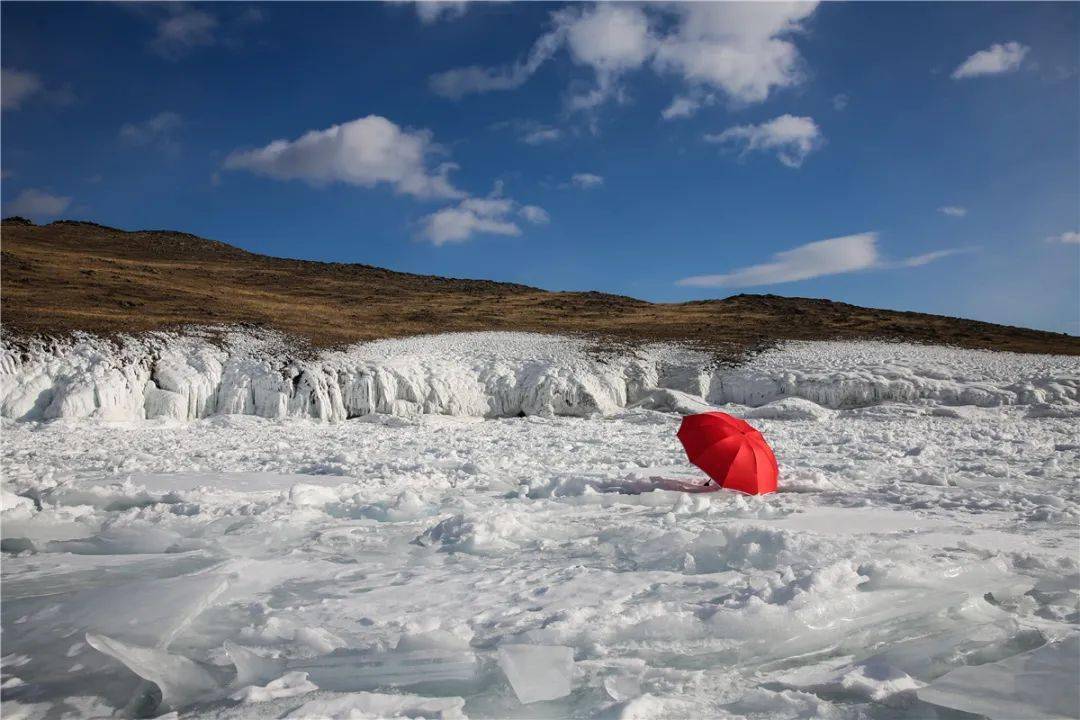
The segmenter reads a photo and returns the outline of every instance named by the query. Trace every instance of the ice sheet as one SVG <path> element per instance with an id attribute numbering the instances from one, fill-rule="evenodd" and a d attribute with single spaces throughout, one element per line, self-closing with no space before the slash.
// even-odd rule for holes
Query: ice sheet
<path id="1" fill-rule="evenodd" d="M 483 394 L 483 415 L 388 415 L 402 404 L 338 423 L 313 420 L 313 384 L 301 409 L 285 394 L 283 417 L 230 414 L 200 377 L 217 375 L 211 355 L 170 369 L 160 391 L 180 393 L 198 419 L 113 422 L 99 412 L 104 397 L 116 414 L 129 407 L 120 395 L 81 395 L 56 407 L 97 408 L 93 415 L 41 423 L 2 420 L 3 715 L 39 717 L 149 713 L 176 702 L 184 718 L 404 716 L 544 717 L 946 717 L 952 712 L 925 699 L 951 683 L 950 700 L 980 694 L 981 680 L 960 682 L 970 670 L 1008 674 L 1011 662 L 1078 632 L 1080 446 L 1072 416 L 1029 410 L 1046 405 L 1070 409 L 1075 360 L 871 344 L 799 344 L 718 375 L 701 372 L 678 351 L 608 363 L 622 390 L 605 396 L 576 345 L 497 338 L 422 339 L 368 346 L 363 361 L 379 367 L 396 403 L 422 405 L 430 386 L 404 383 L 414 367 L 533 368 L 520 377 L 546 377 L 545 393 L 574 386 L 613 400 L 598 411 L 499 418 L 487 401 L 516 394 Z M 702 479 L 674 437 L 690 394 L 728 401 L 738 392 L 750 405 L 724 405 L 760 428 L 779 456 L 781 493 L 766 497 L 675 492 L 670 487 Z M 500 648 L 514 645 L 570 647 L 574 661 L 570 693 L 525 706 L 499 668 Z M 434 408 L 472 411 L 448 375 L 431 375 L 445 382 Z M 152 653 L 103 653 L 87 642 L 86 632 Z M 649 394 L 649 386 L 678 385 L 682 395 Z M 628 385 L 630 367 L 647 373 Z"/>

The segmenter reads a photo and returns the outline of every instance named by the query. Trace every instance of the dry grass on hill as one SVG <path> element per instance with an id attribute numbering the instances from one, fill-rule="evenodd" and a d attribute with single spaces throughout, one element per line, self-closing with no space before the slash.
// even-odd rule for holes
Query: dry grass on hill
<path id="1" fill-rule="evenodd" d="M 147 331 L 191 324 L 254 324 L 272 327 L 321 347 L 421 333 L 488 330 L 588 333 L 610 343 L 676 339 L 727 352 L 788 339 L 884 338 L 1011 351 L 1080 354 L 1080 337 L 939 316 L 864 308 L 831 301 L 763 295 L 738 295 L 724 299 L 676 304 L 655 304 L 627 297 L 591 292 L 551 292 L 516 284 L 415 275 L 364 265 L 310 262 L 257 255 L 223 243 L 171 231 L 124 231 L 83 222 L 61 221 L 42 226 L 10 218 L 2 224 L 2 264 L 0 268 L 0 318 L 8 334 L 63 333 L 78 330 L 106 333 Z"/>

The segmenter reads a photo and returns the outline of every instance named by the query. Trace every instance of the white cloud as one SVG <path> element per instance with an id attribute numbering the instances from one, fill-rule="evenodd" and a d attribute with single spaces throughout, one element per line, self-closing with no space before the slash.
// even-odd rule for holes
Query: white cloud
<path id="1" fill-rule="evenodd" d="M 4 110 L 19 109 L 24 101 L 42 90 L 43 86 L 37 75 L 33 73 L 4 68 L 0 72 L 0 107 Z"/>
<path id="2" fill-rule="evenodd" d="M 531 224 L 546 224 L 550 219 L 548 213 L 540 207 L 532 205 L 521 206 L 513 200 L 503 197 L 501 183 L 496 183 L 495 190 L 485 198 L 465 198 L 455 205 L 444 208 L 421 219 L 422 237 L 437 246 L 468 241 L 475 234 L 518 236 L 523 231 L 512 218 L 514 211 Z"/>
<path id="3" fill-rule="evenodd" d="M 34 218 L 49 218 L 57 216 L 69 206 L 71 201 L 71 197 L 58 196 L 35 189 L 26 189 L 13 200 L 4 204 L 3 212 L 5 216 L 16 215 Z"/>
<path id="4" fill-rule="evenodd" d="M 754 151 L 774 151 L 782 164 L 794 168 L 800 167 L 810 152 L 821 146 L 823 139 L 820 130 L 811 117 L 797 117 L 786 114 L 759 125 L 746 125 L 729 128 L 718 134 L 707 134 L 704 138 L 707 142 L 740 146 L 743 153 Z"/>
<path id="5" fill-rule="evenodd" d="M 958 67 L 951 74 L 952 79 L 960 79 L 1005 73 L 1016 71 L 1021 65 L 1030 48 L 1014 41 L 1001 44 L 993 44 L 990 48 L 977 52 L 970 56 Z"/>
<path id="6" fill-rule="evenodd" d="M 538 225 L 550 223 L 550 216 L 546 210 L 534 205 L 525 205 L 520 208 L 519 213 L 526 221 Z"/>
<path id="7" fill-rule="evenodd" d="M 437 246 L 449 243 L 463 242 L 469 239 L 475 234 L 490 234 L 516 236 L 521 234 L 521 228 L 508 217 L 513 209 L 513 203 L 509 199 L 491 198 L 467 198 L 455 206 L 444 208 L 423 218 L 422 223 L 424 237 Z"/>
<path id="8" fill-rule="evenodd" d="M 661 113 L 662 118 L 666 120 L 689 117 L 696 113 L 700 106 L 700 102 L 693 98 L 685 96 L 676 96 L 672 101 Z"/>
<path id="9" fill-rule="evenodd" d="M 646 6 L 610 3 L 575 6 L 552 13 L 552 28 L 538 39 L 525 60 L 507 66 L 491 68 L 472 66 L 443 72 L 430 78 L 435 93 L 456 99 L 468 94 L 518 88 L 564 46 L 575 63 L 594 70 L 595 88 L 569 97 L 570 109 L 591 109 L 612 98 L 623 98 L 620 81 L 624 74 L 652 64 L 658 71 L 676 74 L 695 92 L 707 87 L 721 91 L 737 103 L 761 102 L 774 90 L 802 82 L 801 59 L 789 36 L 802 30 L 802 24 L 815 10 L 816 2 L 783 3 L 675 3 Z M 666 112 L 665 118 L 686 117 L 702 103 L 691 94 L 675 100 Z"/>
<path id="10" fill-rule="evenodd" d="M 604 178 L 599 175 L 591 173 L 574 173 L 571 178 L 571 182 L 573 185 L 583 189 L 594 189 L 600 187 L 604 184 Z"/>
<path id="11" fill-rule="evenodd" d="M 205 11 L 180 3 L 166 3 L 160 6 L 165 11 L 156 22 L 156 34 L 149 44 L 152 50 L 166 59 L 175 60 L 200 47 L 212 46 L 219 42 L 218 32 L 219 24 L 215 16 Z"/>
<path id="12" fill-rule="evenodd" d="M 666 4 L 663 9 L 675 11 L 679 19 L 676 31 L 659 42 L 655 59 L 659 69 L 675 72 L 688 82 L 705 85 L 722 91 L 736 103 L 763 102 L 774 89 L 793 86 L 802 81 L 801 59 L 796 46 L 787 38 L 802 29 L 802 24 L 815 10 L 816 2 L 748 2 L 712 2 Z"/>
<path id="13" fill-rule="evenodd" d="M 959 206 L 945 206 L 938 208 L 938 212 L 951 217 L 965 217 L 968 211 L 967 208 Z"/>
<path id="14" fill-rule="evenodd" d="M 833 96 L 832 101 L 833 108 L 837 111 L 842 111 L 846 109 L 850 102 L 850 98 L 847 94 L 841 93 Z"/>
<path id="15" fill-rule="evenodd" d="M 540 126 L 526 132 L 522 138 L 522 142 L 532 145 L 536 145 L 559 140 L 562 136 L 562 131 L 557 128 L 545 126 Z"/>
<path id="16" fill-rule="evenodd" d="M 175 134 L 184 124 L 182 117 L 176 113 L 166 111 L 139 123 L 126 123 L 120 128 L 119 137 L 127 142 L 138 146 L 157 145 L 168 151 L 178 151 L 178 145 L 175 139 Z"/>
<path id="17" fill-rule="evenodd" d="M 422 23 L 427 24 L 432 24 L 444 19 L 456 19 L 461 17 L 466 13 L 468 5 L 465 0 L 422 0 L 414 3 L 416 12 Z"/>
<path id="18" fill-rule="evenodd" d="M 678 285 L 697 287 L 742 287 L 777 284 L 865 270 L 918 267 L 950 255 L 966 251 L 962 249 L 941 250 L 896 261 L 888 261 L 881 256 L 877 246 L 877 233 L 869 232 L 813 242 L 774 254 L 769 262 L 737 269 L 724 274 L 692 276 L 679 280 Z"/>
<path id="19" fill-rule="evenodd" d="M 470 94 L 513 89 L 523 85 L 540 66 L 554 55 L 563 42 L 563 35 L 560 31 L 546 34 L 537 40 L 526 59 L 511 66 L 499 68 L 486 68 L 478 66 L 470 66 L 451 70 L 431 76 L 429 83 L 435 94 L 455 100 Z"/>
<path id="20" fill-rule="evenodd" d="M 300 179 L 316 185 L 337 182 L 371 188 L 382 182 L 392 186 L 396 192 L 423 198 L 458 198 L 465 195 L 451 184 L 447 174 L 457 166 L 446 162 L 432 169 L 428 165 L 429 157 L 439 151 L 428 130 L 405 130 L 382 116 L 369 116 L 321 130 L 311 130 L 295 140 L 278 139 L 260 149 L 233 151 L 224 162 L 225 169 L 246 171 L 280 180 Z"/>
<path id="21" fill-rule="evenodd" d="M 1080 231 L 1067 231 L 1057 235 L 1046 238 L 1047 242 L 1067 244 L 1080 244 Z"/>
<path id="22" fill-rule="evenodd" d="M 877 266 L 878 269 L 907 268 L 920 267 L 940 259 L 958 254 L 970 252 L 978 248 L 968 247 L 966 248 L 952 248 L 923 254 L 895 261 L 884 261 Z"/>
<path id="23" fill-rule="evenodd" d="M 702 107 L 710 106 L 716 103 L 717 99 L 715 94 L 697 91 L 691 91 L 689 94 L 675 96 L 672 101 L 661 113 L 661 117 L 666 120 L 680 119 L 690 117 L 697 113 Z"/>

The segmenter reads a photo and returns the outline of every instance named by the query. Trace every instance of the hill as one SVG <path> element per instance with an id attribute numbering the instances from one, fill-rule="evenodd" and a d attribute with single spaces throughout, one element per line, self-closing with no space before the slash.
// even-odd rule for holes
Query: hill
<path id="1" fill-rule="evenodd" d="M 736 295 L 725 299 L 673 304 L 657 304 L 622 296 L 591 292 L 552 292 L 523 285 L 402 273 L 367 265 L 316 262 L 262 256 L 220 242 L 174 231 L 125 231 L 86 222 L 59 221 L 39 226 L 17 217 L 3 220 L 0 274 L 0 319 L 7 333 L 135 332 L 195 324 L 252 324 L 268 326 L 324 347 L 374 339 L 437 332 L 492 330 L 588 333 L 610 342 L 662 340 L 686 341 L 718 349 L 740 349 L 787 339 L 837 339 L 888 338 L 975 348 L 1080 355 L 1080 337 L 934 315 L 865 308 L 826 300 L 760 295 Z"/>

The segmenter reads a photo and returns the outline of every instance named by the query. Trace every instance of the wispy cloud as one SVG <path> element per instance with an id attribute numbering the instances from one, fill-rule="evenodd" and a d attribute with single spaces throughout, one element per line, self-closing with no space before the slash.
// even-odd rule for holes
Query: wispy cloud
<path id="1" fill-rule="evenodd" d="M 944 215 L 957 218 L 966 216 L 968 212 L 967 208 L 960 206 L 944 206 L 938 208 L 938 212 Z"/>
<path id="2" fill-rule="evenodd" d="M 280 180 L 301 180 L 317 185 L 338 182 L 370 188 L 380 184 L 389 185 L 398 193 L 424 198 L 459 198 L 465 195 L 450 182 L 448 175 L 457 166 L 449 162 L 430 167 L 430 158 L 442 151 L 427 130 L 405 130 L 383 116 L 371 115 L 322 130 L 311 130 L 295 140 L 276 140 L 259 149 L 234 151 L 225 159 L 224 168 L 228 170 L 243 170 Z"/>
<path id="3" fill-rule="evenodd" d="M 147 43 L 148 50 L 169 61 L 176 62 L 199 50 L 214 47 L 236 48 L 242 45 L 243 33 L 264 21 L 266 14 L 265 6 L 257 6 L 240 3 L 203 3 L 191 4 L 184 2 L 129 2 L 116 5 L 141 17 L 153 25 L 153 35 Z"/>
<path id="4" fill-rule="evenodd" d="M 499 131 L 509 129 L 521 142 L 531 145 L 540 145 L 561 140 L 565 135 L 564 131 L 560 128 L 529 119 L 513 119 L 497 122 L 491 125 L 490 129 Z"/>
<path id="5" fill-rule="evenodd" d="M 976 52 L 970 56 L 959 66 L 954 70 L 951 76 L 954 80 L 1013 72 L 1019 69 L 1030 48 L 1014 41 L 1001 44 L 994 44 L 988 49 Z"/>
<path id="6" fill-rule="evenodd" d="M 850 103 L 850 98 L 848 94 L 840 93 L 833 96 L 832 103 L 834 110 L 839 111 L 844 111 Z"/>
<path id="7" fill-rule="evenodd" d="M 562 138 L 563 132 L 558 128 L 545 126 L 541 126 L 525 133 L 522 137 L 522 142 L 532 145 L 537 145 L 556 141 Z"/>
<path id="8" fill-rule="evenodd" d="M 167 3 L 163 6 L 166 11 L 156 23 L 156 34 L 149 44 L 152 50 L 166 59 L 175 60 L 198 48 L 216 45 L 219 41 L 219 23 L 216 16 L 201 9 L 178 3 Z"/>
<path id="9" fill-rule="evenodd" d="M 8 68 L 3 68 L 0 72 L 0 110 L 19 110 L 28 101 L 35 100 L 56 106 L 65 106 L 74 103 L 76 98 L 70 86 L 47 87 L 36 73 Z"/>
<path id="10" fill-rule="evenodd" d="M 126 123 L 119 129 L 119 137 L 126 142 L 138 146 L 155 146 L 167 152 L 178 152 L 179 144 L 175 137 L 178 130 L 182 128 L 184 124 L 183 118 L 175 112 L 166 111 L 158 114 L 144 121 L 132 123 Z"/>
<path id="11" fill-rule="evenodd" d="M 661 117 L 665 120 L 671 120 L 687 118 L 696 114 L 703 107 L 710 106 L 718 102 L 715 93 L 705 92 L 695 89 L 688 93 L 676 96 L 667 107 L 661 111 Z"/>
<path id="12" fill-rule="evenodd" d="M 1066 244 L 1080 244 L 1080 231 L 1067 231 L 1060 234 L 1046 238 L 1046 242 Z"/>
<path id="13" fill-rule="evenodd" d="M 774 152 L 781 163 L 792 168 L 799 168 L 810 153 L 821 146 L 824 140 L 820 130 L 812 118 L 794 116 L 787 114 L 758 125 L 745 125 L 729 128 L 718 134 L 708 134 L 703 137 L 707 142 L 740 147 L 743 154 L 754 151 Z"/>
<path id="14" fill-rule="evenodd" d="M 29 72 L 5 68 L 0 71 L 0 108 L 6 110 L 19 109 L 26 100 L 43 89 L 43 85 L 36 74 Z"/>
<path id="15" fill-rule="evenodd" d="M 743 287 L 778 284 L 827 276 L 876 269 L 905 268 L 919 267 L 945 257 L 970 250 L 970 248 L 955 248 L 942 250 L 893 261 L 883 258 L 877 246 L 878 233 L 869 232 L 812 242 L 774 254 L 769 262 L 736 269 L 724 274 L 690 276 L 677 281 L 678 285 L 696 287 Z"/>
<path id="16" fill-rule="evenodd" d="M 66 196 L 59 196 L 43 191 L 31 188 L 25 190 L 13 200 L 3 204 L 3 214 L 7 216 L 12 215 L 25 216 L 36 219 L 48 219 L 56 216 L 63 212 L 71 204 L 71 198 Z"/>
<path id="17" fill-rule="evenodd" d="M 573 186 L 583 189 L 594 189 L 603 186 L 605 181 L 603 177 L 593 173 L 583 172 L 573 174 L 570 181 Z"/>

